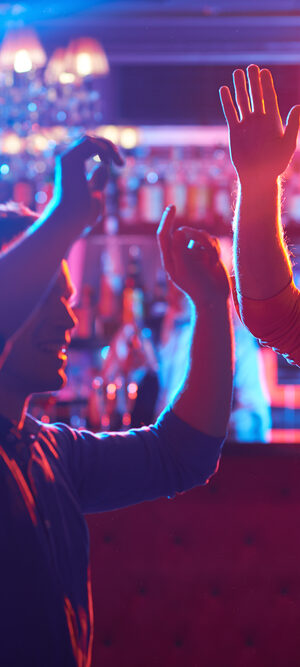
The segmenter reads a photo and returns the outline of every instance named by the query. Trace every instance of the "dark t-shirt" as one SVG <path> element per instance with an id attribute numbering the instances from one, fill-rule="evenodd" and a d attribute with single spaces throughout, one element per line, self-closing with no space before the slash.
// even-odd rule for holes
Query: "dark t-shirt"
<path id="1" fill-rule="evenodd" d="M 216 469 L 223 441 L 194 430 L 168 409 L 159 419 L 156 425 L 122 433 L 98 434 L 73 430 L 62 424 L 45 426 L 28 416 L 21 432 L 17 431 L 8 420 L 0 419 L 0 592 L 1 621 L 0 630 L 0 664 L 7 667 L 89 667 L 91 660 L 92 608 L 89 568 L 89 550 L 88 533 L 83 513 L 111 510 L 162 496 L 172 496 L 196 485 L 205 483 Z"/>

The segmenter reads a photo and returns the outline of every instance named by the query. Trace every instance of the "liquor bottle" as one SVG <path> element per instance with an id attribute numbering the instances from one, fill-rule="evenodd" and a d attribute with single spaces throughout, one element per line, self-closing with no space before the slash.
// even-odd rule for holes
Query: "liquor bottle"
<path id="1" fill-rule="evenodd" d="M 120 267 L 119 247 L 114 241 L 113 237 L 107 241 L 104 251 L 101 256 L 101 272 L 99 288 L 99 297 L 96 312 L 95 333 L 99 336 L 109 337 L 115 332 L 120 322 L 120 305 L 122 288 L 121 265 Z"/>
<path id="2" fill-rule="evenodd" d="M 187 212 L 188 220 L 192 222 L 209 222 L 211 203 L 211 191 L 208 176 L 205 170 L 205 165 L 199 160 L 193 160 L 187 163 L 188 181 L 187 206 Z"/>
<path id="3" fill-rule="evenodd" d="M 170 161 L 170 162 L 166 167 L 165 180 L 165 196 L 164 207 L 173 204 L 176 206 L 176 211 L 177 217 L 185 217 L 187 212 L 187 187 L 186 178 L 182 163 Z"/>
<path id="4" fill-rule="evenodd" d="M 230 227 L 233 215 L 232 196 L 234 177 L 234 170 L 223 147 L 217 146 L 212 148 L 209 171 L 212 185 L 212 224 L 220 224 Z"/>
<path id="5" fill-rule="evenodd" d="M 141 222 L 150 223 L 159 223 L 164 207 L 164 191 L 163 168 L 156 160 L 155 162 L 146 164 L 143 165 L 141 182 L 140 183 L 138 193 L 138 203 L 139 217 Z"/>
<path id="6" fill-rule="evenodd" d="M 119 205 L 119 215 L 122 222 L 127 225 L 131 225 L 138 222 L 138 199 L 139 177 L 138 177 L 136 161 L 134 157 L 130 156 L 126 161 L 126 165 L 119 177 L 118 183 L 119 189 L 119 197 L 118 201 Z"/>
<path id="7" fill-rule="evenodd" d="M 78 320 L 76 328 L 76 335 L 78 338 L 85 339 L 91 338 L 93 334 L 93 323 L 94 317 L 92 300 L 93 302 L 93 290 L 91 286 L 87 284 L 82 285 L 81 298 L 81 302 L 79 306 L 73 309 Z"/>
<path id="8" fill-rule="evenodd" d="M 299 159 L 294 159 L 293 166 L 293 170 L 290 174 L 290 177 L 284 188 L 285 193 L 285 197 L 287 204 L 287 222 L 290 224 L 294 224 L 299 225 L 300 221 L 300 161 L 298 156 L 296 157 Z"/>
<path id="9" fill-rule="evenodd" d="M 165 272 L 160 267 L 157 271 L 152 297 L 147 309 L 147 315 L 146 326 L 148 326 L 152 333 L 154 344 L 159 344 L 161 326 L 165 316 L 167 308 L 167 302 L 166 298 L 167 290 L 167 285 Z"/>
<path id="10" fill-rule="evenodd" d="M 101 376 L 94 376 L 90 389 L 87 405 L 87 422 L 88 428 L 94 431 L 99 431 L 101 428 L 101 418 L 104 413 L 103 386 L 103 381 Z"/>
<path id="11" fill-rule="evenodd" d="M 231 200 L 231 192 L 229 179 L 229 175 L 223 170 L 216 170 L 213 176 L 213 192 L 212 209 L 213 223 L 220 223 L 230 225 L 233 215 Z"/>
<path id="12" fill-rule="evenodd" d="M 142 326 L 144 315 L 144 292 L 141 274 L 141 252 L 138 246 L 132 245 L 129 249 L 129 257 L 127 273 L 125 280 L 123 292 L 123 324 L 137 324 L 138 326 Z"/>
<path id="13" fill-rule="evenodd" d="M 110 177 L 106 186 L 105 191 L 105 217 L 111 217 L 109 216 L 118 217 L 119 201 L 118 176 L 118 175 L 112 167 Z"/>
<path id="14" fill-rule="evenodd" d="M 15 202 L 21 203 L 29 207 L 33 207 L 33 187 L 31 182 L 27 181 L 18 181 L 13 188 L 13 198 Z"/>

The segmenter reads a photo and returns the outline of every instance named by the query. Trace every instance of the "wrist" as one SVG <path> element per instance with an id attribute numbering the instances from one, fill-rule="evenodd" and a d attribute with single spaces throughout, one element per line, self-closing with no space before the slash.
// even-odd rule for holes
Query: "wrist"
<path id="1" fill-rule="evenodd" d="M 203 297 L 203 296 L 193 300 L 192 303 L 196 317 L 199 315 L 203 316 L 204 315 L 208 316 L 211 314 L 212 316 L 217 315 L 221 315 L 222 316 L 227 313 L 230 306 L 230 302 L 231 298 L 230 293 L 227 295 L 223 294 L 215 295 L 214 297 L 208 298 Z"/>
<path id="2" fill-rule="evenodd" d="M 63 200 L 50 202 L 49 207 L 45 210 L 46 218 L 51 218 L 51 226 L 57 226 L 57 229 L 65 238 L 70 243 L 74 242 L 81 233 L 83 228 L 82 221 L 76 213 L 70 210 L 70 207 Z"/>
<path id="3" fill-rule="evenodd" d="M 54 202 L 50 202 L 46 209 L 44 211 L 40 219 L 41 226 L 44 228 L 44 232 L 51 243 L 52 243 L 55 238 L 55 244 L 61 251 L 64 254 L 78 237 L 80 235 L 80 231 L 76 229 L 76 224 L 68 224 L 69 219 L 66 211 L 60 203 Z"/>
<path id="4" fill-rule="evenodd" d="M 243 174 L 238 174 L 238 187 L 240 191 L 248 193 L 256 193 L 260 191 L 264 192 L 277 189 L 280 185 L 280 176 L 271 175 L 271 176 L 265 173 L 260 173 L 258 170 L 251 173 L 248 172 Z"/>

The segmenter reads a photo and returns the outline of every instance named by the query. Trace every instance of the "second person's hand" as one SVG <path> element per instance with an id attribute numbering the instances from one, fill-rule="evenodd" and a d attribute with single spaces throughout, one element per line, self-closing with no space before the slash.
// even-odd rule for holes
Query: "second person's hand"
<path id="1" fill-rule="evenodd" d="M 290 111 L 285 129 L 283 126 L 271 73 L 268 69 L 261 69 L 256 65 L 250 65 L 247 69 L 247 80 L 243 70 L 238 69 L 233 72 L 236 107 L 233 101 L 229 88 L 225 86 L 220 87 L 220 97 L 224 113 L 229 129 L 231 159 L 241 181 L 252 179 L 254 185 L 259 180 L 276 179 L 287 167 L 295 151 L 299 126 L 300 105 L 294 106 Z"/>
<path id="2" fill-rule="evenodd" d="M 157 233 L 162 262 L 167 273 L 173 282 L 188 295 L 196 307 L 210 307 L 226 301 L 230 293 L 228 274 L 220 258 L 220 250 L 218 240 L 212 237 L 205 231 L 186 226 L 176 227 L 176 206 L 170 206 L 165 210 Z"/>

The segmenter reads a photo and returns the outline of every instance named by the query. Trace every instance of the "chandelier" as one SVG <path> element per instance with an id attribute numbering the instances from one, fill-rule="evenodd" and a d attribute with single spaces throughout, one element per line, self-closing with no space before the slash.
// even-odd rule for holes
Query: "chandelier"
<path id="1" fill-rule="evenodd" d="M 60 47 L 56 49 L 49 59 L 34 29 L 19 27 L 7 31 L 0 48 L 0 173 L 8 178 L 12 171 L 15 180 L 24 176 L 25 170 L 27 176 L 33 178 L 35 173 L 52 170 L 53 166 L 53 153 L 56 146 L 66 145 L 84 132 L 95 130 L 102 122 L 102 105 L 99 78 L 109 73 L 108 61 L 102 46 L 97 40 L 87 37 L 72 40 L 66 48 Z"/>

